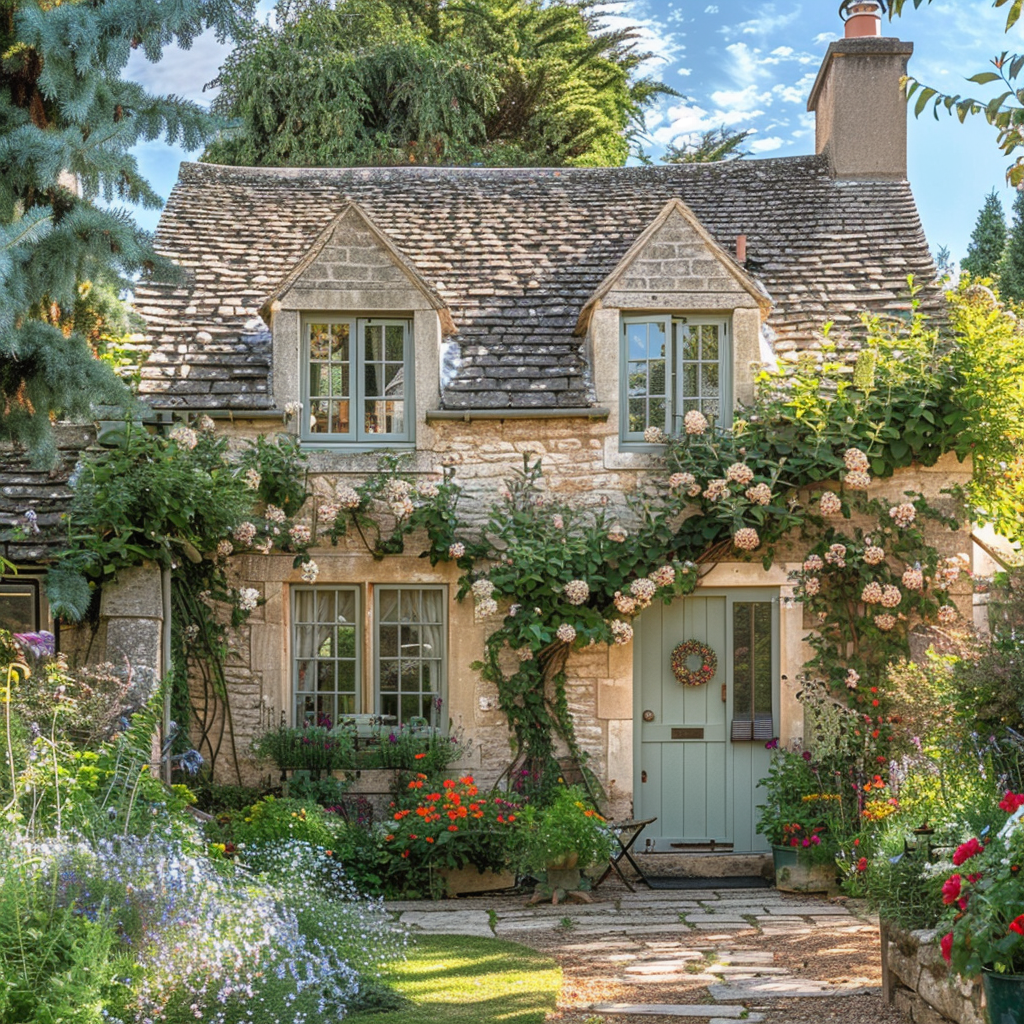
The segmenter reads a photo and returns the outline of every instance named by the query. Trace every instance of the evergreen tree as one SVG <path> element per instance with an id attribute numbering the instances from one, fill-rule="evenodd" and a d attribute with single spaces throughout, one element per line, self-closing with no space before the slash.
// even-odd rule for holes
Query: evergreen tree
<path id="1" fill-rule="evenodd" d="M 701 133 L 698 138 L 686 140 L 682 146 L 669 145 L 662 159 L 664 163 L 708 163 L 742 158 L 750 154 L 740 148 L 752 131 L 731 132 L 724 126 Z"/>
<path id="2" fill-rule="evenodd" d="M 151 238 L 136 227 L 128 213 L 104 205 L 117 200 L 155 207 L 161 202 L 140 174 L 129 149 L 137 142 L 161 137 L 196 149 L 212 134 L 214 122 L 202 108 L 172 97 L 153 96 L 121 77 L 134 48 L 155 62 L 171 41 L 188 48 L 199 33 L 212 26 L 222 41 L 252 17 L 255 0 L 91 0 L 87 3 L 34 0 L 0 0 L 0 436 L 25 442 L 39 465 L 53 460 L 52 417 L 89 417 L 92 402 L 127 403 L 131 397 L 108 363 L 94 358 L 96 338 L 105 332 L 96 317 L 111 319 L 110 295 L 125 290 L 138 272 L 171 269 L 154 254 Z M 107 296 L 101 309 L 91 297 Z"/>
<path id="3" fill-rule="evenodd" d="M 205 159 L 230 164 L 284 166 L 341 166 L 407 163 L 564 166 L 620 165 L 626 161 L 633 137 L 642 129 L 644 112 L 658 95 L 676 93 L 636 70 L 648 56 L 635 50 L 635 29 L 602 30 L 600 0 L 464 0 L 456 5 L 434 0 L 279 0 L 273 25 L 257 26 L 221 68 L 216 110 L 241 122 L 211 145 Z"/>
<path id="4" fill-rule="evenodd" d="M 1004 210 L 997 192 L 994 188 L 988 195 L 978 216 L 970 241 L 967 254 L 961 263 L 961 269 L 975 277 L 995 277 L 999 272 L 1000 264 L 1006 244 L 1007 232 Z"/>
<path id="5" fill-rule="evenodd" d="M 1024 301 L 1024 192 L 1018 191 L 1012 207 L 1012 218 L 1007 242 L 999 269 L 999 283 L 1000 293 L 1003 299 L 1018 302 Z"/>

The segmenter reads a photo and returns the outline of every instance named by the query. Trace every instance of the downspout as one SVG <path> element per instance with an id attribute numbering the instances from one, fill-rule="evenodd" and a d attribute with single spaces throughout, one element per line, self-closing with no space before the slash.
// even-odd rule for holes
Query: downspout
<path id="1" fill-rule="evenodd" d="M 164 752 L 162 771 L 164 781 L 170 786 L 172 780 L 171 769 L 171 726 L 172 704 L 171 679 L 171 569 L 165 566 L 162 570 L 162 596 L 163 614 L 162 647 L 163 711 L 162 724 L 162 748 Z"/>

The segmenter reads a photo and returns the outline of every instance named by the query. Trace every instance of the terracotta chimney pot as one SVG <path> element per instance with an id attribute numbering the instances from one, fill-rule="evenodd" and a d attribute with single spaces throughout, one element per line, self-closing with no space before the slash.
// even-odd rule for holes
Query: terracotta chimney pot
<path id="1" fill-rule="evenodd" d="M 840 9 L 845 19 L 845 39 L 873 37 L 881 37 L 882 33 L 881 22 L 881 14 L 884 7 L 878 0 L 847 0 Z"/>

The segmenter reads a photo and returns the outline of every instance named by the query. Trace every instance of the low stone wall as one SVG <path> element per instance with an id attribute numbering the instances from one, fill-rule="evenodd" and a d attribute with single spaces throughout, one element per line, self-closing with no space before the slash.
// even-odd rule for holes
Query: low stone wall
<path id="1" fill-rule="evenodd" d="M 914 1024 L 940 1024 L 950 1021 L 960 1024 L 985 1024 L 981 984 L 952 976 L 939 950 L 939 934 L 934 931 L 906 931 L 883 924 L 881 928 L 881 945 L 883 976 L 883 996 Z"/>

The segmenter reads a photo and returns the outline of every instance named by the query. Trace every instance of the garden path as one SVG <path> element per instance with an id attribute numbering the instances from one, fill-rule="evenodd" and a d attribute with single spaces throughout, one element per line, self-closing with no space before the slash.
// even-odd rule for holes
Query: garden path
<path id="1" fill-rule="evenodd" d="M 849 1024 L 899 1024 L 901 1017 L 882 1002 L 877 922 L 847 903 L 812 896 L 789 896 L 772 889 L 707 889 L 629 892 L 624 886 L 605 885 L 595 893 L 591 904 L 525 906 L 523 896 L 476 896 L 436 903 L 395 902 L 388 905 L 398 921 L 413 932 L 491 936 L 527 944 L 557 958 L 563 969 L 564 983 L 555 1020 L 568 1024 L 663 1024 L 691 1019 L 696 1024 L 723 1024 L 735 1020 L 817 1024 L 834 1019 Z"/>

